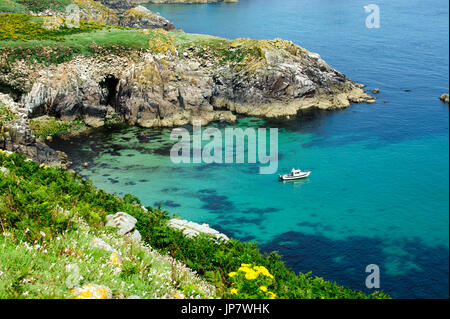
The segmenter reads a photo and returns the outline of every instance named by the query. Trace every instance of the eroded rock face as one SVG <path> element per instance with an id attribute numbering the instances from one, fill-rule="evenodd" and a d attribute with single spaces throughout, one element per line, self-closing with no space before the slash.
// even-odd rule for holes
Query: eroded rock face
<path id="1" fill-rule="evenodd" d="M 14 111 L 15 115 L 15 119 L 8 123 L 4 124 L 0 133 L 0 149 L 6 150 L 12 152 L 16 152 L 21 153 L 39 163 L 46 163 L 53 166 L 57 166 L 63 168 L 67 168 L 68 163 L 66 154 L 62 152 L 56 151 L 36 139 L 36 138 L 32 133 L 29 125 L 28 110 L 20 107 L 20 105 L 12 100 L 9 96 L 0 93 L 0 102 L 6 105 Z"/>
<path id="2" fill-rule="evenodd" d="M 137 4 L 156 3 L 177 3 L 181 4 L 184 3 L 188 4 L 199 3 L 208 3 L 231 2 L 238 2 L 238 0 L 98 0 L 103 4 L 112 8 L 117 9 L 127 9 Z"/>
<path id="3" fill-rule="evenodd" d="M 161 28 L 169 31 L 175 29 L 175 25 L 163 17 L 159 13 L 155 13 L 142 6 L 139 6 L 134 8 L 130 9 L 121 15 L 120 21 L 120 25 L 125 27 L 145 29 L 154 29 Z"/>
<path id="4" fill-rule="evenodd" d="M 327 109 L 348 107 L 351 102 L 372 102 L 376 99 L 363 91 L 360 85 L 353 83 L 342 74 L 332 68 L 316 54 L 312 53 L 289 42 L 280 40 L 264 41 L 237 39 L 229 49 L 231 54 L 248 47 L 257 53 L 247 54 L 241 59 L 224 61 L 207 52 L 198 52 L 202 49 L 194 46 L 180 53 L 175 47 L 170 47 L 163 52 L 139 52 L 90 57 L 80 56 L 69 62 L 51 66 L 16 64 L 16 69 L 7 74 L 0 74 L 0 81 L 20 85 L 21 89 L 28 92 L 22 99 L 22 104 L 30 114 L 42 113 L 56 116 L 67 120 L 82 119 L 87 124 L 94 127 L 102 126 L 112 119 L 118 122 L 145 127 L 168 127 L 184 125 L 199 119 L 204 125 L 212 121 L 234 121 L 237 114 L 268 117 L 281 117 L 295 115 L 301 109 L 312 107 Z"/>

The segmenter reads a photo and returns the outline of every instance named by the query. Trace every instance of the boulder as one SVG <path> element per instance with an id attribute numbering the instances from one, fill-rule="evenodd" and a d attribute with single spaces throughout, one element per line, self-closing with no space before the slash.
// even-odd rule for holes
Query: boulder
<path id="1" fill-rule="evenodd" d="M 113 215 L 109 215 L 106 217 L 107 221 L 107 222 L 106 226 L 119 228 L 118 234 L 123 236 L 124 235 L 134 230 L 137 221 L 135 218 L 128 214 L 124 212 L 119 212 Z"/>
<path id="2" fill-rule="evenodd" d="M 171 219 L 168 224 L 169 226 L 175 229 L 181 230 L 185 236 L 191 238 L 197 236 L 202 233 L 210 235 L 217 240 L 228 241 L 230 240 L 226 235 L 222 234 L 216 230 L 210 228 L 208 224 L 203 224 L 201 225 L 190 221 L 175 219 Z"/>
<path id="3" fill-rule="evenodd" d="M 142 240 L 142 237 L 138 230 L 135 229 L 135 230 L 131 232 L 126 235 L 130 240 L 136 241 L 138 242 Z"/>
<path id="4" fill-rule="evenodd" d="M 7 175 L 11 174 L 10 173 L 9 169 L 5 167 L 0 167 L 0 174 Z"/>
<path id="5" fill-rule="evenodd" d="M 138 6 L 129 10 L 124 13 L 120 20 L 120 25 L 127 27 L 133 28 L 148 29 L 156 29 L 160 28 L 169 31 L 175 29 L 175 25 L 163 17 L 159 13 L 155 13 L 146 8 L 142 6 Z"/>
<path id="6" fill-rule="evenodd" d="M 91 243 L 91 247 L 108 251 L 116 253 L 118 251 L 115 249 L 100 238 L 97 237 L 93 239 Z"/>

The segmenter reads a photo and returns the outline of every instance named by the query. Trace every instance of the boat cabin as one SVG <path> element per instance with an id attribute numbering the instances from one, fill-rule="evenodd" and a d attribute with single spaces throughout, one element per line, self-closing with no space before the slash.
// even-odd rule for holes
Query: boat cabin
<path id="1" fill-rule="evenodd" d="M 291 174 L 291 176 L 301 176 L 299 175 L 303 174 L 301 170 L 292 169 Z"/>

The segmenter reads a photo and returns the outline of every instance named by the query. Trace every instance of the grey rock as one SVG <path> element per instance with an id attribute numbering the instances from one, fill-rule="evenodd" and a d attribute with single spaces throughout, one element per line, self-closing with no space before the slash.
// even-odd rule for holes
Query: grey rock
<path id="1" fill-rule="evenodd" d="M 94 248 L 105 250 L 111 252 L 116 252 L 117 254 L 117 250 L 115 249 L 100 238 L 97 237 L 92 240 L 91 245 Z"/>
<path id="2" fill-rule="evenodd" d="M 119 228 L 118 234 L 120 235 L 124 235 L 128 233 L 134 229 L 137 222 L 135 218 L 128 214 L 124 212 L 118 212 L 118 213 L 111 215 L 106 216 L 107 222 L 106 226 Z"/>
<path id="3" fill-rule="evenodd" d="M 134 241 L 139 242 L 142 240 L 142 237 L 139 231 L 135 229 L 135 230 L 127 234 L 126 236 L 130 239 Z"/>
<path id="4" fill-rule="evenodd" d="M 0 174 L 7 175 L 11 174 L 10 173 L 9 169 L 5 167 L 0 167 Z"/>

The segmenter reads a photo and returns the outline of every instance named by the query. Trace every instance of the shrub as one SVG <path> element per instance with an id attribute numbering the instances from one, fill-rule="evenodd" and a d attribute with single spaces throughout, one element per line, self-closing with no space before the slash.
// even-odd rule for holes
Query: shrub
<path id="1" fill-rule="evenodd" d="M 8 122 L 13 120 L 16 116 L 14 112 L 13 112 L 3 104 L 1 102 L 0 105 L 0 129 L 2 128 L 4 124 Z"/>
<path id="2" fill-rule="evenodd" d="M 70 0 L 16 0 L 17 3 L 21 4 L 27 8 L 31 11 L 36 12 L 40 12 L 44 11 L 48 9 L 60 11 L 64 9 L 66 6 L 71 4 L 73 2 Z"/>
<path id="3" fill-rule="evenodd" d="M 250 264 L 242 264 L 236 272 L 230 272 L 228 275 L 232 284 L 228 292 L 228 296 L 231 298 L 242 299 L 276 299 L 276 294 L 271 291 L 275 280 L 274 276 L 263 266 L 253 266 Z"/>
<path id="4" fill-rule="evenodd" d="M 55 136 L 67 135 L 70 131 L 76 131 L 86 127 L 81 121 L 66 122 L 52 117 L 45 116 L 40 118 L 30 120 L 30 126 L 34 135 L 43 138 L 50 136 L 54 137 Z"/>

